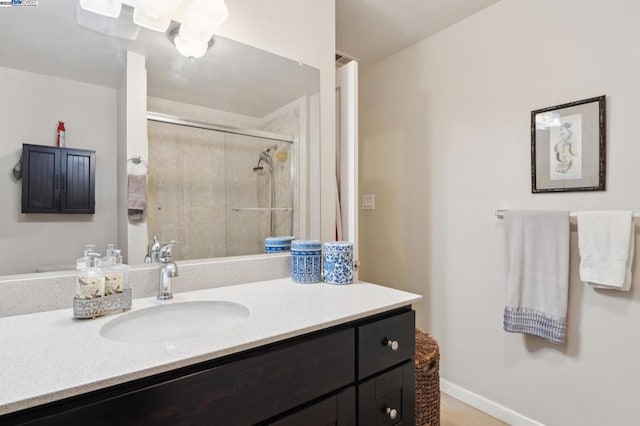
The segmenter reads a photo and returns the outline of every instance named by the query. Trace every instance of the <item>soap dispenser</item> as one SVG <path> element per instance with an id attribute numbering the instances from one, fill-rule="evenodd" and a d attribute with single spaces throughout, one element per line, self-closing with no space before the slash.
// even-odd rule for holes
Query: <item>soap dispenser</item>
<path id="1" fill-rule="evenodd" d="M 85 266 L 77 272 L 76 298 L 81 299 L 91 299 L 104 296 L 105 292 L 105 273 L 103 269 L 98 267 L 98 259 L 100 258 L 100 254 L 92 252 L 87 254 Z"/>
<path id="2" fill-rule="evenodd" d="M 106 268 L 105 283 L 105 295 L 110 295 L 123 292 L 129 288 L 129 266 L 123 263 L 122 260 L 121 250 L 113 250 L 112 255 L 114 262 Z"/>
<path id="3" fill-rule="evenodd" d="M 86 261 L 89 254 L 94 252 L 96 246 L 92 244 L 86 244 L 84 252 L 83 257 L 77 259 L 76 262 L 76 270 L 80 270 L 85 268 L 86 266 Z"/>
<path id="4" fill-rule="evenodd" d="M 108 244 L 107 247 L 106 254 L 104 257 L 100 258 L 99 266 L 103 268 L 107 268 L 112 265 L 113 265 L 115 261 L 114 256 L 115 244 Z"/>

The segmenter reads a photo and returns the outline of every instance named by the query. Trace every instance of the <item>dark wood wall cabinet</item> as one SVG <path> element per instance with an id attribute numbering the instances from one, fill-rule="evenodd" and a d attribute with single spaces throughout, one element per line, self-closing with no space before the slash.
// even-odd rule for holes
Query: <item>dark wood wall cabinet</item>
<path id="1" fill-rule="evenodd" d="M 23 144 L 22 161 L 22 213 L 95 214 L 95 151 L 87 150 L 46 146 Z"/>
<path id="2" fill-rule="evenodd" d="M 415 344 L 414 326 L 415 315 L 410 306 L 263 347 L 122 384 L 0 417 L 0 423 L 39 425 L 138 425 L 142 424 L 165 425 L 274 425 L 281 426 L 414 425 L 415 387 L 413 356 Z"/>

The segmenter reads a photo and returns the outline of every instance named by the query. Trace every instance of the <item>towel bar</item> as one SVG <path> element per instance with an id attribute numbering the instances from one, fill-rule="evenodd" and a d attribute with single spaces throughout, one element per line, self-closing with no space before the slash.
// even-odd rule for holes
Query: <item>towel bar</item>
<path id="1" fill-rule="evenodd" d="M 231 210 L 236 212 L 241 211 L 283 211 L 287 212 L 292 210 L 292 208 L 284 207 L 279 208 L 277 207 L 272 208 L 252 207 L 254 208 L 246 207 L 235 207 L 231 208 Z"/>
<path id="2" fill-rule="evenodd" d="M 495 215 L 498 219 L 504 219 L 504 213 L 508 211 L 509 210 L 503 209 L 498 209 L 500 210 L 496 210 Z M 634 211 L 632 217 L 635 218 L 640 218 L 640 213 Z M 575 212 L 570 212 L 569 215 L 571 217 L 577 217 L 577 213 Z"/>
<path id="3" fill-rule="evenodd" d="M 140 164 L 144 166 L 145 170 L 144 175 L 148 172 L 149 168 L 148 163 L 141 158 L 141 157 L 137 155 L 133 155 L 133 156 L 129 158 L 126 162 L 125 173 L 128 173 L 128 166 L 130 162 L 134 165 L 140 165 Z"/>

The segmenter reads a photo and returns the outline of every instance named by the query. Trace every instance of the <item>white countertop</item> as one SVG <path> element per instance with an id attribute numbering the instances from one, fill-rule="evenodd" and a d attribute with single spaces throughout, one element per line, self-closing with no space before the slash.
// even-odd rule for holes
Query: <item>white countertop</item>
<path id="1" fill-rule="evenodd" d="M 0 318 L 0 415 L 181 367 L 227 355 L 408 305 L 419 300 L 422 296 L 372 284 L 358 283 L 349 285 L 297 284 L 287 278 L 176 294 L 170 302 L 161 302 L 153 298 L 137 299 L 133 301 L 132 311 L 165 303 L 177 303 L 190 300 L 223 300 L 241 303 L 250 309 L 249 319 L 237 326 L 210 336 L 178 341 L 172 344 L 152 343 L 119 343 L 100 336 L 100 328 L 109 321 L 126 314 L 109 315 L 92 320 L 73 320 L 71 308 L 39 313 Z"/>

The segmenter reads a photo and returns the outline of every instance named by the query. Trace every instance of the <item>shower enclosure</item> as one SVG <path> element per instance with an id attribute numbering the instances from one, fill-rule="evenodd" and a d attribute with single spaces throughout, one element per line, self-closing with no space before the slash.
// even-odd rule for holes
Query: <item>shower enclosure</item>
<path id="1" fill-rule="evenodd" d="M 263 253 L 264 237 L 293 235 L 294 201 L 292 137 L 255 130 L 249 130 L 189 121 L 161 114 L 148 113 L 149 184 L 148 189 L 148 236 L 157 235 L 161 241 L 174 239 L 179 242 L 174 251 L 176 259 L 194 259 Z"/>

